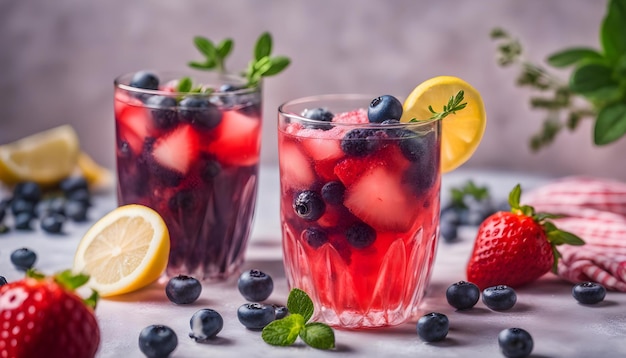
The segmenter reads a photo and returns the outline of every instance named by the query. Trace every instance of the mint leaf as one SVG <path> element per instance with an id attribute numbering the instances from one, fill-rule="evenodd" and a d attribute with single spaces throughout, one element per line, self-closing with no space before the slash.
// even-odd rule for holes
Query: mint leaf
<path id="1" fill-rule="evenodd" d="M 197 49 L 208 58 L 215 58 L 216 52 L 215 46 L 214 45 L 211 40 L 201 36 L 195 36 L 193 40 L 194 43 Z"/>
<path id="2" fill-rule="evenodd" d="M 254 50 L 254 57 L 256 61 L 258 61 L 265 57 L 267 57 L 271 54 L 272 48 L 272 36 L 267 32 L 263 32 L 257 40 Z"/>
<path id="3" fill-rule="evenodd" d="M 333 330 L 328 325 L 321 323 L 315 322 L 311 322 L 313 323 L 308 323 L 300 333 L 300 337 L 305 343 L 314 348 L 321 349 L 331 349 L 335 347 L 335 338 Z"/>
<path id="4" fill-rule="evenodd" d="M 594 143 L 597 145 L 605 145 L 615 141 L 622 137 L 626 132 L 626 103 L 615 103 L 604 108 L 599 112 L 594 128 Z"/>
<path id="5" fill-rule="evenodd" d="M 601 54 L 597 51 L 589 48 L 578 47 L 576 48 L 571 48 L 563 50 L 553 54 L 548 57 L 547 61 L 551 66 L 559 68 L 567 67 L 578 63 L 584 60 L 598 60 L 603 58 Z"/>
<path id="6" fill-rule="evenodd" d="M 312 301 L 308 294 L 302 290 L 297 288 L 295 288 L 290 291 L 287 302 L 287 307 L 288 311 L 292 314 L 298 314 L 303 317 L 305 322 L 308 322 L 312 316 L 314 311 L 314 306 Z"/>
<path id="7" fill-rule="evenodd" d="M 300 314 L 292 313 L 282 319 L 273 321 L 263 328 L 261 336 L 266 343 L 277 346 L 288 346 L 294 343 L 301 331 L 305 326 L 305 320 Z"/>
<path id="8" fill-rule="evenodd" d="M 218 44 L 216 48 L 216 52 L 219 57 L 223 59 L 227 58 L 230 54 L 232 50 L 234 44 L 233 40 L 228 38 L 222 41 Z"/>
<path id="9" fill-rule="evenodd" d="M 190 92 L 192 88 L 193 84 L 191 79 L 188 77 L 185 77 L 181 78 L 177 86 L 177 92 L 183 93 Z"/>
<path id="10" fill-rule="evenodd" d="M 264 76 L 273 76 L 283 71 L 290 63 L 290 59 L 284 56 L 277 56 L 270 59 L 270 64 L 271 64 L 270 68 L 266 71 L 265 70 Z"/>

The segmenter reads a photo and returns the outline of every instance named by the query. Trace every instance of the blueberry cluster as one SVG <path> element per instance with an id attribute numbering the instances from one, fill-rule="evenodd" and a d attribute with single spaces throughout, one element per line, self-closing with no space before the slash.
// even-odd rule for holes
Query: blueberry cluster
<path id="1" fill-rule="evenodd" d="M 272 321 L 283 318 L 289 313 L 285 306 L 281 306 L 261 303 L 267 299 L 271 294 L 274 286 L 271 276 L 257 269 L 252 269 L 243 272 L 238 279 L 238 290 L 246 300 L 251 301 L 240 306 L 237 311 L 237 317 L 241 324 L 248 329 L 253 330 L 261 330 Z"/>
<path id="2" fill-rule="evenodd" d="M 17 230 L 33 230 L 33 222 L 37 219 L 42 230 L 48 233 L 55 234 L 62 233 L 63 226 L 66 221 L 83 222 L 88 219 L 88 210 L 91 205 L 91 198 L 87 181 L 81 176 L 71 176 L 60 182 L 58 189 L 45 191 L 37 183 L 29 181 L 19 183 L 14 188 L 11 196 L 0 200 L 0 234 L 8 232 L 10 228 L 4 222 L 9 211 L 13 217 L 13 227 Z"/>
<path id="3" fill-rule="evenodd" d="M 180 122 L 191 123 L 195 128 L 208 130 L 216 127 L 222 122 L 222 112 L 218 107 L 249 107 L 259 111 L 260 99 L 253 96 L 234 95 L 230 96 L 218 96 L 210 97 L 205 95 L 214 91 L 214 89 L 206 88 L 192 88 L 190 83 L 189 88 L 179 88 L 175 90 L 190 93 L 180 99 L 178 95 L 169 96 L 160 94 L 141 93 L 135 96 L 149 108 L 155 127 L 161 129 L 170 129 Z M 139 71 L 134 74 L 129 83 L 129 87 L 148 90 L 159 90 L 161 84 L 157 75 L 148 71 Z M 246 87 L 229 84 L 224 84 L 219 88 L 219 92 L 227 93 L 241 90 Z"/>

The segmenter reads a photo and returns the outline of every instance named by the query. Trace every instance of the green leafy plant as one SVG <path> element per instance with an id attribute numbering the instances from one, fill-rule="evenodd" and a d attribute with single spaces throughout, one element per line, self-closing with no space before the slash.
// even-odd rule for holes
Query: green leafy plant
<path id="1" fill-rule="evenodd" d="M 287 308 L 290 314 L 279 320 L 273 321 L 265 327 L 262 332 L 262 337 L 265 342 L 271 345 L 280 346 L 288 346 L 293 344 L 299 336 L 307 345 L 314 348 L 321 349 L 331 349 L 335 347 L 335 341 L 334 332 L 331 327 L 323 323 L 317 322 L 309 322 L 314 312 L 314 308 L 313 303 L 307 293 L 299 289 L 295 288 L 290 291 L 287 303 Z"/>
<path id="2" fill-rule="evenodd" d="M 498 42 L 498 63 L 502 66 L 520 65 L 521 69 L 516 84 L 537 90 L 542 94 L 530 97 L 530 107 L 547 111 L 541 130 L 531 138 L 530 145 L 533 150 L 538 150 L 552 143 L 557 134 L 563 129 L 576 130 L 583 119 L 590 119 L 594 121 L 593 134 L 593 144 L 600 146 L 615 142 L 626 134 L 626 0 L 608 0 L 607 12 L 600 26 L 600 50 L 586 47 L 565 48 L 547 57 L 547 64 L 554 68 L 572 68 L 569 81 L 563 82 L 543 67 L 524 59 L 520 41 L 501 28 L 492 30 L 491 37 Z"/>
<path id="3" fill-rule="evenodd" d="M 273 42 L 270 32 L 264 32 L 257 40 L 254 48 L 253 57 L 243 74 L 246 78 L 248 87 L 255 87 L 263 77 L 273 76 L 278 74 L 288 67 L 291 61 L 288 57 L 282 56 L 272 56 Z M 234 47 L 234 41 L 229 38 L 223 40 L 216 44 L 206 37 L 196 36 L 193 41 L 198 50 L 205 58 L 203 62 L 192 61 L 188 64 L 191 68 L 209 71 L 217 71 L 223 73 L 228 72 L 226 66 L 226 60 L 231 53 Z"/>
<path id="4" fill-rule="evenodd" d="M 451 199 L 451 205 L 455 207 L 462 208 L 467 208 L 467 205 L 465 203 L 465 197 L 472 197 L 477 201 L 490 200 L 490 195 L 488 187 L 484 186 L 479 186 L 475 184 L 472 180 L 469 180 L 462 185 L 463 186 L 453 187 L 450 189 Z"/>

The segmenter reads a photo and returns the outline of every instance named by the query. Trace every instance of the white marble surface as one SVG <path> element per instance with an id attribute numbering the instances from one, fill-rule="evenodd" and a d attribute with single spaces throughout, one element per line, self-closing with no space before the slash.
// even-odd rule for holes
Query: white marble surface
<path id="1" fill-rule="evenodd" d="M 289 347 L 273 347 L 263 343 L 259 332 L 248 331 L 236 319 L 236 308 L 245 302 L 237 291 L 235 279 L 219 283 L 206 283 L 200 299 L 190 306 L 177 306 L 166 300 L 163 283 L 155 283 L 143 290 L 113 299 L 101 299 L 96 313 L 103 335 L 98 357 L 142 357 L 137 341 L 140 330 L 150 324 L 168 324 L 178 334 L 179 344 L 172 357 L 310 357 L 337 356 L 360 357 L 502 357 L 498 349 L 496 335 L 504 328 L 519 326 L 529 331 L 534 338 L 535 346 L 532 357 L 538 358 L 559 357 L 626 357 L 626 293 L 608 293 L 604 302 L 595 306 L 581 306 L 571 296 L 571 285 L 549 274 L 530 286 L 518 289 L 518 303 L 511 311 L 495 312 L 488 309 L 480 302 L 472 310 L 457 312 L 445 301 L 445 290 L 448 285 L 464 278 L 464 270 L 473 242 L 474 229 L 466 228 L 461 231 L 461 239 L 455 244 L 440 243 L 432 281 L 428 294 L 421 308 L 422 312 L 439 311 L 449 316 L 451 328 L 448 337 L 442 342 L 429 344 L 421 341 L 416 333 L 415 323 L 407 323 L 397 327 L 359 331 L 336 330 L 337 350 L 328 352 L 319 351 L 300 344 Z M 278 217 L 278 173 L 273 167 L 262 170 L 258 210 L 245 268 L 260 268 L 274 277 L 275 290 L 268 302 L 284 303 L 288 294 L 281 259 Z M 10 264 L 9 255 L 15 249 L 25 246 L 33 249 L 40 255 L 36 267 L 46 272 L 53 272 L 70 266 L 76 245 L 91 223 L 67 226 L 65 236 L 49 236 L 37 231 L 29 233 L 12 232 L 0 237 L 0 273 L 10 281 L 22 277 Z M 517 182 L 528 189 L 541 183 L 546 179 L 516 174 L 460 170 L 444 176 L 443 199 L 447 196 L 446 188 L 471 178 L 480 184 L 488 184 L 496 197 L 503 198 Z M 222 314 L 225 324 L 217 339 L 209 344 L 198 344 L 188 338 L 190 316 L 197 310 L 204 307 L 213 308 Z M 115 206 L 111 194 L 98 197 L 91 216 L 94 220 Z"/>

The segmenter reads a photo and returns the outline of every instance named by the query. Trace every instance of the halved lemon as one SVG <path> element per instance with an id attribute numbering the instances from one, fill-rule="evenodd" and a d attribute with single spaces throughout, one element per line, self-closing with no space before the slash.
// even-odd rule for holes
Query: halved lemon
<path id="1" fill-rule="evenodd" d="M 431 118 L 432 114 L 429 110 L 429 105 L 437 112 L 442 112 L 444 105 L 448 105 L 448 101 L 460 91 L 464 90 L 464 98 L 463 103 L 467 103 L 466 107 L 442 119 L 441 140 L 441 169 L 443 173 L 452 171 L 467 161 L 473 154 L 480 143 L 486 127 L 486 116 L 483 101 L 478 91 L 468 83 L 459 78 L 450 76 L 438 76 L 425 81 L 416 87 L 406 99 L 403 105 L 403 113 L 401 121 L 407 122 L 414 118 L 418 120 L 423 120 Z"/>
<path id="2" fill-rule="evenodd" d="M 167 265 L 170 246 L 169 234 L 165 223 L 160 215 L 152 209 L 141 205 L 133 204 L 119 207 L 110 212 L 94 224 L 86 233 L 79 244 L 74 259 L 74 271 L 89 274 L 90 279 L 87 285 L 98 292 L 103 297 L 123 294 L 137 290 L 148 285 L 157 279 L 163 272 Z"/>
<path id="3" fill-rule="evenodd" d="M 71 126 L 65 125 L 31 135 L 10 143 L 0 146 L 0 180 L 9 186 L 22 181 L 34 181 L 42 185 L 52 185 L 71 174 L 76 165 L 79 152 L 79 142 L 77 134 Z"/>

